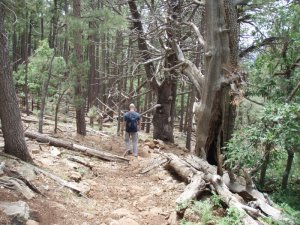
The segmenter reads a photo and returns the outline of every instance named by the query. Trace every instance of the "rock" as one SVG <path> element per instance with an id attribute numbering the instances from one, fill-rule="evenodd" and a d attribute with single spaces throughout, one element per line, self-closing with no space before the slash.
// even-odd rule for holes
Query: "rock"
<path id="1" fill-rule="evenodd" d="M 172 212 L 169 217 L 168 221 L 168 225 L 177 225 L 178 224 L 177 221 L 177 213 L 176 212 Z"/>
<path id="2" fill-rule="evenodd" d="M 18 169 L 19 173 L 24 176 L 27 180 L 31 181 L 35 180 L 37 175 L 33 168 L 32 167 L 25 164 L 23 165 L 19 168 Z"/>
<path id="3" fill-rule="evenodd" d="M 40 152 L 40 150 L 38 149 L 32 149 L 31 152 L 33 154 L 39 154 Z"/>
<path id="4" fill-rule="evenodd" d="M 144 158 L 150 157 L 151 153 L 151 150 L 149 146 L 143 146 L 141 151 L 139 151 L 139 156 L 143 157 Z"/>
<path id="5" fill-rule="evenodd" d="M 89 190 L 90 192 L 90 187 L 88 183 L 84 182 L 77 183 L 75 182 L 69 182 L 70 185 L 72 185 L 76 186 L 77 190 L 78 188 L 82 194 L 88 194 Z"/>
<path id="6" fill-rule="evenodd" d="M 19 202 L 0 202 L 0 208 L 3 212 L 9 216 L 16 217 L 20 219 L 25 221 L 28 220 L 30 214 L 30 210 L 28 205 L 26 202 L 22 201 L 17 201 Z"/>
<path id="7" fill-rule="evenodd" d="M 145 142 L 144 144 L 145 146 L 149 146 L 149 148 L 153 149 L 157 146 L 156 145 L 153 141 L 149 142 Z"/>
<path id="8" fill-rule="evenodd" d="M 50 153 L 52 157 L 57 157 L 61 155 L 61 153 L 59 149 L 53 146 L 50 146 Z"/>
<path id="9" fill-rule="evenodd" d="M 155 145 L 161 149 L 165 149 L 166 148 L 164 142 L 162 140 L 154 139 L 153 142 Z"/>
<path id="10" fill-rule="evenodd" d="M 70 179 L 76 181 L 74 182 L 78 182 L 81 181 L 82 177 L 80 173 L 78 172 L 72 171 L 70 175 L 69 176 Z"/>
<path id="11" fill-rule="evenodd" d="M 40 223 L 33 220 L 28 220 L 25 225 L 39 225 Z"/>

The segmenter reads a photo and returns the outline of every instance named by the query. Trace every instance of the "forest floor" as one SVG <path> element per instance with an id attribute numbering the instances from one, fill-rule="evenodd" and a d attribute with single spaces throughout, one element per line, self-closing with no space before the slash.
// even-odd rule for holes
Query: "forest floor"
<path id="1" fill-rule="evenodd" d="M 11 202 L 21 200 L 27 202 L 31 210 L 35 211 L 33 219 L 43 225 L 91 225 L 95 224 L 106 225 L 156 225 L 173 224 L 175 208 L 175 200 L 185 188 L 185 184 L 178 181 L 162 168 L 156 168 L 145 174 L 139 172 L 158 155 L 158 150 L 153 150 L 144 145 L 146 139 L 151 140 L 150 135 L 141 131 L 139 137 L 139 157 L 127 156 L 130 162 L 110 162 L 87 156 L 77 152 L 61 148 L 54 148 L 46 144 L 41 144 L 33 140 L 26 138 L 29 150 L 36 164 L 40 167 L 69 181 L 73 178 L 79 176 L 79 183 L 90 189 L 84 197 L 61 185 L 43 174 L 33 174 L 32 182 L 44 195 L 36 195 L 32 200 L 26 200 L 11 190 L 0 188 L 0 201 L 7 201 Z M 58 138 L 89 147 L 106 151 L 121 156 L 125 153 L 123 138 L 116 135 L 116 125 L 114 124 L 100 132 L 88 127 L 87 137 L 76 136 L 75 125 L 71 123 L 59 123 L 59 133 L 53 136 L 53 121 L 45 120 L 44 133 Z M 180 143 L 171 145 L 163 144 L 165 152 L 171 151 L 180 155 L 186 154 Z M 68 160 L 75 156 L 89 162 L 91 169 L 81 164 Z M 10 224 L 8 217 L 0 210 L 0 224 Z M 37 131 L 37 122 L 26 122 L 25 126 L 29 130 Z M 9 165 L 17 170 L 22 170 L 22 165 L 15 162 Z M 0 149 L 3 149 L 3 140 L 0 139 Z M 37 120 L 32 116 L 24 118 L 31 120 Z M 0 161 L 8 159 L 1 156 Z M 178 133 L 178 140 L 183 139 Z"/>

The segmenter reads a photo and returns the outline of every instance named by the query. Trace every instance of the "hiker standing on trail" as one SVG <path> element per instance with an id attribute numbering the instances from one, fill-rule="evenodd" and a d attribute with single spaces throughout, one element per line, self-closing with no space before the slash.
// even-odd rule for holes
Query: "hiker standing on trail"
<path id="1" fill-rule="evenodd" d="M 131 154 L 131 145 L 130 141 L 132 141 L 133 153 L 136 158 L 138 155 L 138 131 L 140 128 L 140 114 L 135 111 L 135 107 L 134 104 L 130 104 L 129 107 L 130 110 L 124 114 L 123 131 L 125 126 L 125 140 L 126 150 L 128 154 Z"/>

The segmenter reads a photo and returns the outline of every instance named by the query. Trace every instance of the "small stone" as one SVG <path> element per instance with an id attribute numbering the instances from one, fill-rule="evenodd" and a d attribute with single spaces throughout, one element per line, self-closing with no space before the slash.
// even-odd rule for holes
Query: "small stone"
<path id="1" fill-rule="evenodd" d="M 52 157 L 57 157 L 61 155 L 61 151 L 57 148 L 53 146 L 51 146 L 50 149 L 50 153 Z"/>
<path id="2" fill-rule="evenodd" d="M 82 177 L 80 173 L 78 172 L 72 171 L 70 175 L 69 174 L 69 178 L 75 181 L 76 182 L 77 182 L 81 181 Z"/>
<path id="3" fill-rule="evenodd" d="M 40 152 L 40 150 L 38 149 L 32 149 L 31 152 L 33 154 L 39 154 Z"/>
<path id="4" fill-rule="evenodd" d="M 40 223 L 33 220 L 28 220 L 26 223 L 26 225 L 39 225 Z"/>

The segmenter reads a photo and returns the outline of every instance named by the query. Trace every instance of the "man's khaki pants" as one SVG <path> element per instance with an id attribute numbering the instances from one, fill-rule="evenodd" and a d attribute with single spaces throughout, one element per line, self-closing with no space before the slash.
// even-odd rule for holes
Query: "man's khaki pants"
<path id="1" fill-rule="evenodd" d="M 134 156 L 138 156 L 138 132 L 126 132 L 125 134 L 125 138 L 126 150 L 129 152 L 131 152 L 131 143 L 129 142 L 132 142 L 132 147 Z"/>

